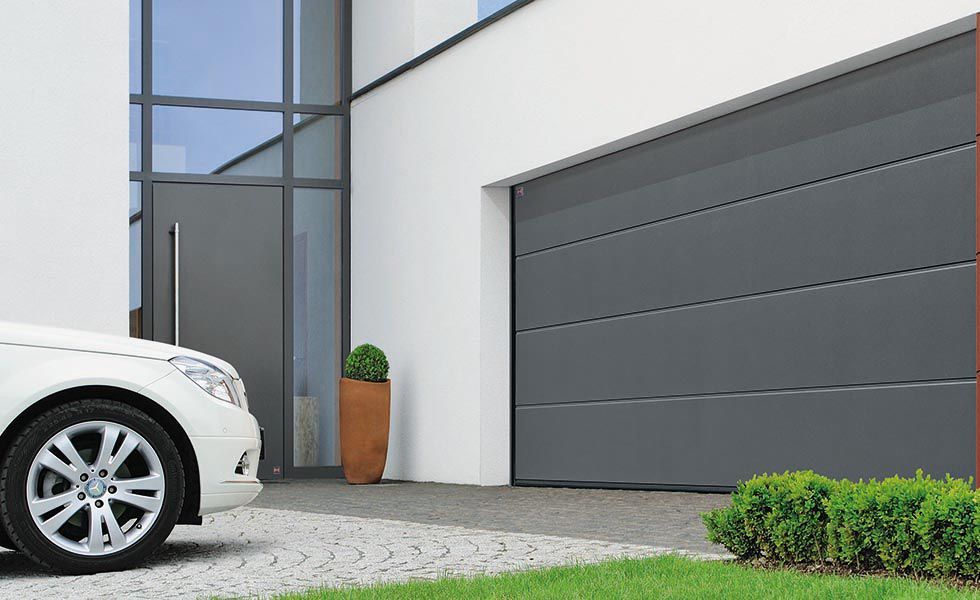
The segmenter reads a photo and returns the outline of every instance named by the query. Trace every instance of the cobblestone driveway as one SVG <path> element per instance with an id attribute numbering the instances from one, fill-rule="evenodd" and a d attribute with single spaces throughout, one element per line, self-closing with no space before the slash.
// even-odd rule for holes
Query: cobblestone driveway
<path id="1" fill-rule="evenodd" d="M 123 573 L 79 577 L 51 576 L 17 553 L 0 550 L 0 599 L 181 598 L 224 596 L 263 596 L 278 592 L 454 575 L 472 575 L 599 560 L 615 557 L 656 555 L 667 549 L 704 554 L 720 551 L 704 542 L 698 512 L 727 502 L 727 496 L 584 490 L 485 488 L 431 484 L 395 484 L 379 486 L 347 486 L 333 480 L 270 485 L 253 506 L 206 518 L 204 526 L 178 526 L 166 545 L 142 568 Z M 281 510 L 276 507 L 290 506 L 303 511 Z"/>
<path id="2" fill-rule="evenodd" d="M 652 491 L 461 485 L 411 482 L 393 482 L 367 486 L 351 486 L 338 479 L 294 480 L 268 484 L 252 506 L 270 508 L 288 507 L 295 510 L 492 530 L 553 535 L 686 550 L 708 553 L 721 552 L 721 548 L 706 541 L 700 513 L 731 503 L 729 494 L 717 494 Z"/>

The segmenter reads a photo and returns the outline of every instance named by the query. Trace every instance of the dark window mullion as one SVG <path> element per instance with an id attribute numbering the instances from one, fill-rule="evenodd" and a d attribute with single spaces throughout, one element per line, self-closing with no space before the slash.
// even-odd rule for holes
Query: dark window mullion
<path id="1" fill-rule="evenodd" d="M 141 47 L 141 94 L 137 95 L 131 95 L 131 103 L 134 96 L 138 98 L 137 103 L 141 104 L 141 124 L 142 128 L 141 137 L 141 171 L 148 172 L 152 170 L 152 91 L 152 0 L 142 0 Z"/>
<path id="2" fill-rule="evenodd" d="M 152 164 L 153 131 L 152 126 L 152 54 L 153 44 L 152 21 L 152 0 L 141 0 L 141 92 L 138 96 L 141 107 L 141 174 L 141 258 L 141 336 L 146 339 L 153 339 L 152 299 L 153 295 L 152 244 L 153 213 Z"/>
<path id="3" fill-rule="evenodd" d="M 297 187 L 302 187 L 330 189 L 343 189 L 344 187 L 343 181 L 339 179 L 302 178 L 297 178 L 295 177 L 291 179 L 291 185 Z"/>
<path id="4" fill-rule="evenodd" d="M 232 100 L 220 98 L 196 98 L 188 96 L 160 96 L 152 95 L 147 97 L 146 101 L 156 105 L 160 104 L 168 106 L 184 106 L 198 108 L 227 108 L 235 110 L 251 110 L 275 112 L 280 112 L 287 103 L 277 102 L 267 102 L 260 100 Z M 294 112 L 306 112 L 305 108 L 318 114 L 339 115 L 347 114 L 344 110 L 337 106 L 331 106 L 319 104 L 297 105 L 293 108 Z M 130 99 L 134 98 L 137 94 L 131 94 Z"/>
<path id="5" fill-rule="evenodd" d="M 293 176 L 293 133 L 292 124 L 294 111 L 293 82 L 294 77 L 293 68 L 294 59 L 293 52 L 293 22 L 294 18 L 293 5 L 293 0 L 283 0 L 283 107 L 283 175 L 287 186 L 291 185 L 291 180 Z M 286 190 L 289 198 L 289 190 Z"/>
<path id="6" fill-rule="evenodd" d="M 294 138 L 292 126 L 293 114 L 293 41 L 294 31 L 293 0 L 283 0 L 283 88 L 283 143 L 282 147 L 283 173 L 283 285 L 284 290 L 283 307 L 283 372 L 284 376 L 283 385 L 283 476 L 291 476 L 294 468 L 294 405 L 293 401 L 294 373 L 293 305 L 294 299 L 293 262 L 293 142 Z"/>
<path id="7" fill-rule="evenodd" d="M 283 187 L 287 183 L 283 177 L 277 176 L 222 174 L 200 173 L 187 173 L 153 172 L 148 175 L 156 182 L 181 183 L 195 183 L 268 186 Z M 342 183 L 338 180 L 322 179 L 324 180 L 311 180 L 317 183 L 312 187 L 340 187 Z"/>
<path id="8" fill-rule="evenodd" d="M 341 74 L 341 100 L 340 105 L 345 111 L 349 112 L 353 92 L 352 85 L 352 0 L 338 0 L 342 2 L 342 21 L 340 33 L 342 40 L 341 47 L 342 55 L 340 64 Z"/>
<path id="9" fill-rule="evenodd" d="M 165 96 L 151 95 L 149 100 L 155 105 L 160 105 L 203 108 L 218 108 L 244 110 L 278 112 L 282 110 L 282 103 L 275 102 L 244 100 L 202 98 L 178 96 Z"/>
<path id="10" fill-rule="evenodd" d="M 202 98 L 173 96 L 160 96 L 148 94 L 130 94 L 129 100 L 130 104 L 143 104 L 206 108 L 215 108 L 260 111 L 281 112 L 284 108 L 284 103 L 259 101 Z M 346 116 L 349 108 L 339 105 L 304 104 L 287 104 L 294 113 Z"/>
<path id="11" fill-rule="evenodd" d="M 293 112 L 308 114 L 317 114 L 330 115 L 347 116 L 348 112 L 348 108 L 340 105 L 303 104 L 302 104 L 298 103 L 291 106 Z"/>
<path id="12" fill-rule="evenodd" d="M 343 373 L 343 364 L 350 351 L 350 300 L 350 205 L 351 201 L 350 190 L 350 107 L 352 88 L 352 0 L 338 0 L 341 2 L 342 20 L 340 32 L 341 38 L 342 55 L 340 64 L 341 72 L 341 106 L 345 111 L 342 130 L 342 151 L 341 234 L 341 350 L 338 368 Z"/>

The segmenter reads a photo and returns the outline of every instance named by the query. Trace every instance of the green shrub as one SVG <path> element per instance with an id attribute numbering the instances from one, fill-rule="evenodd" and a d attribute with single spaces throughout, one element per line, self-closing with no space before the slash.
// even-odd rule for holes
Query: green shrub
<path id="1" fill-rule="evenodd" d="M 722 544 L 740 558 L 765 557 L 788 563 L 802 563 L 822 560 L 826 554 L 826 513 L 824 506 L 833 484 L 829 479 L 808 471 L 779 475 L 757 476 L 747 482 L 740 483 L 732 498 L 732 506 L 703 514 L 709 540 Z"/>
<path id="2" fill-rule="evenodd" d="M 370 382 L 385 382 L 388 377 L 389 365 L 384 352 L 375 346 L 366 343 L 358 346 L 347 357 L 344 367 L 344 374 L 346 378 Z"/>
<path id="3" fill-rule="evenodd" d="M 738 486 L 732 497 L 732 505 L 702 515 L 710 541 L 723 544 L 730 552 L 743 559 L 763 557 L 777 562 L 818 564 L 828 561 L 856 570 L 881 570 L 918 575 L 980 577 L 980 492 L 974 490 L 972 480 L 953 479 L 935 480 L 918 472 L 914 478 L 891 478 L 866 482 L 834 481 L 808 471 L 777 475 L 758 476 Z"/>
<path id="4" fill-rule="evenodd" d="M 880 482 L 856 483 L 841 481 L 828 503 L 828 551 L 831 557 L 843 564 L 858 569 L 884 569 L 894 572 L 923 572 L 926 567 L 926 559 L 915 530 L 915 521 L 925 501 L 929 498 L 941 495 L 953 480 L 939 481 L 924 476 L 920 470 L 913 479 L 893 477 Z"/>
<path id="5" fill-rule="evenodd" d="M 878 568 L 881 564 L 875 545 L 875 536 L 878 509 L 875 485 L 862 482 L 855 483 L 845 480 L 838 483 L 836 489 L 827 502 L 826 509 L 828 516 L 828 557 L 845 565 L 860 569 Z"/>
<path id="6" fill-rule="evenodd" d="M 938 488 L 940 492 L 930 494 L 924 501 L 916 516 L 913 528 L 915 532 L 925 572 L 941 576 L 957 575 L 974 577 L 980 574 L 980 511 L 977 506 L 980 499 L 971 482 L 948 478 Z"/>
<path id="7" fill-rule="evenodd" d="M 707 539 L 712 542 L 721 544 L 736 556 L 742 559 L 749 559 L 759 557 L 760 553 L 758 545 L 746 526 L 746 520 L 743 512 L 734 507 L 721 508 L 702 514 L 702 518 L 708 532 Z"/>
<path id="8" fill-rule="evenodd" d="M 767 525 L 771 546 L 768 550 L 769 555 L 780 561 L 792 563 L 821 562 L 827 557 L 827 516 L 825 507 L 833 485 L 832 480 L 809 471 L 791 473 L 779 479 L 780 484 L 775 486 L 774 501 Z"/>

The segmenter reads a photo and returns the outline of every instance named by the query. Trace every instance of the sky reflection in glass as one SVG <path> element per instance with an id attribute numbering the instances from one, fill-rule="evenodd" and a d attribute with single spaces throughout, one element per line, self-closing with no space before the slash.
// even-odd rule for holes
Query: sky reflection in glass
<path id="1" fill-rule="evenodd" d="M 276 148 L 277 143 L 281 145 L 282 113 L 273 112 L 166 106 L 153 106 L 153 170 L 157 172 L 190 173 L 211 173 L 270 176 L 282 176 L 281 149 Z"/>
<path id="2" fill-rule="evenodd" d="M 154 94 L 241 100 L 282 101 L 282 55 L 283 33 L 281 0 L 153 0 L 153 87 Z"/>

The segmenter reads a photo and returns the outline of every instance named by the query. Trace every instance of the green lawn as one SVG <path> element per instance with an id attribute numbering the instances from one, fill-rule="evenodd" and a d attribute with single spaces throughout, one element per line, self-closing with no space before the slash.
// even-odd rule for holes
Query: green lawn
<path id="1" fill-rule="evenodd" d="M 674 556 L 664 556 L 650 559 L 617 561 L 593 565 L 551 569 L 472 579 L 444 579 L 433 582 L 417 582 L 338 591 L 319 591 L 277 597 L 286 600 L 339 599 L 522 598 L 833 598 L 980 598 L 980 593 L 972 590 L 959 590 L 951 587 L 899 578 L 867 577 L 846 577 L 804 574 L 795 572 L 758 570 L 732 563 L 700 561 Z"/>

